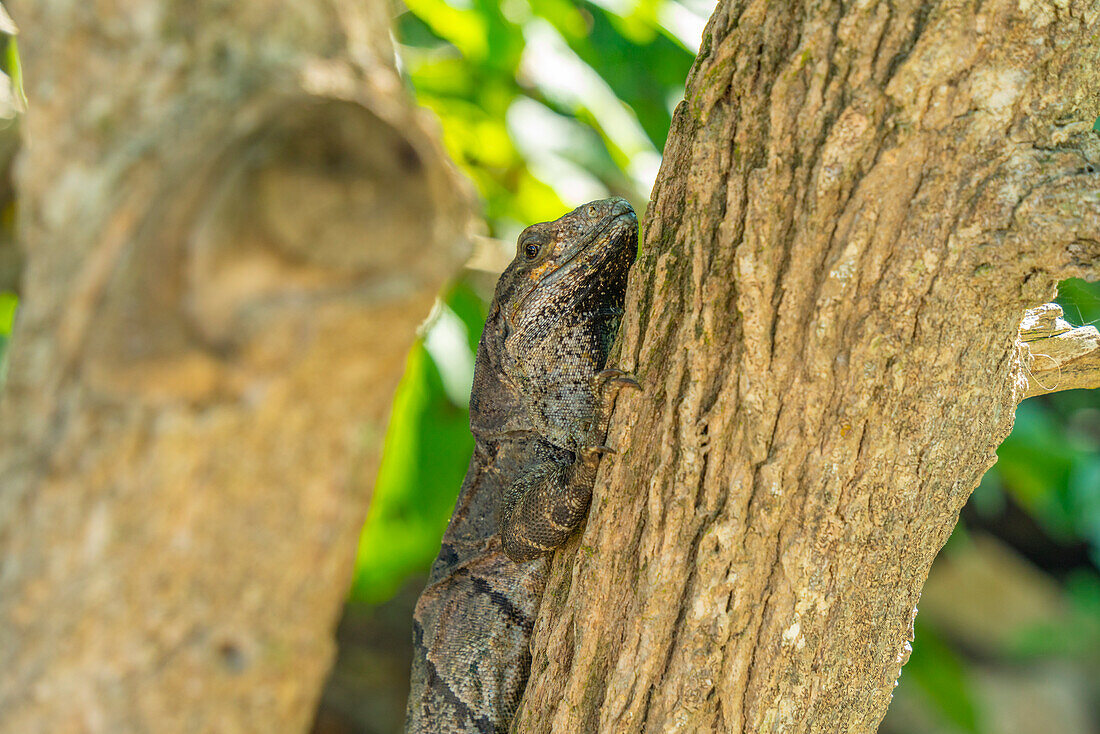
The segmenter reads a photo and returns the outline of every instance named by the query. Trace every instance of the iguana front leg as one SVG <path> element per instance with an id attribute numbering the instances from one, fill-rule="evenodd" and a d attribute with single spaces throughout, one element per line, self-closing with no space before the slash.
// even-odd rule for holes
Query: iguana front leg
<path id="1" fill-rule="evenodd" d="M 536 558 L 563 544 L 585 518 L 591 498 L 600 456 L 615 451 L 603 444 L 617 393 L 624 388 L 640 389 L 639 383 L 630 375 L 620 370 L 606 369 L 593 376 L 592 383 L 593 394 L 597 397 L 596 408 L 589 431 L 590 443 L 574 452 L 564 451 L 540 439 L 533 453 L 538 460 L 510 485 L 503 498 L 500 524 L 502 545 L 506 554 L 513 560 L 519 562 Z"/>

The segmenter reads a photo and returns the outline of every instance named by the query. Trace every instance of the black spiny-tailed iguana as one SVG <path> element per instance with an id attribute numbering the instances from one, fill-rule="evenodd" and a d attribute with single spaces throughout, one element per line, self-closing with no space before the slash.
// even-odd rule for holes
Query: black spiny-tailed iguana
<path id="1" fill-rule="evenodd" d="M 628 202 L 614 197 L 584 205 L 553 222 L 531 225 L 519 237 L 516 257 L 500 278 L 477 352 L 470 408 L 476 447 L 453 514 L 414 617 L 414 661 L 406 727 L 408 734 L 493 734 L 507 731 L 524 689 L 530 666 L 529 638 L 546 579 L 549 552 L 564 542 L 586 515 L 601 454 L 611 450 L 603 445 L 614 397 L 621 387 L 638 385 L 628 374 L 604 366 L 622 314 L 628 272 L 637 251 L 637 219 Z"/>

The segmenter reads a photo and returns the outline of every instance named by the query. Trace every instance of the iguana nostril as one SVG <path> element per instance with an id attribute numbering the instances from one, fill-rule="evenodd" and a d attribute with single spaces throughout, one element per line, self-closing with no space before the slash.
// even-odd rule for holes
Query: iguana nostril
<path id="1" fill-rule="evenodd" d="M 611 200 L 612 202 L 612 215 L 618 215 L 630 213 L 635 213 L 632 207 L 625 199 L 619 198 L 615 198 Z"/>

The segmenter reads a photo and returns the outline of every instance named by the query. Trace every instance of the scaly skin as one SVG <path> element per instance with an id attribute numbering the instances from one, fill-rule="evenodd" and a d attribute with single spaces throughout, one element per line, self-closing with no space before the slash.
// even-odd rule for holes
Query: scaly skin
<path id="1" fill-rule="evenodd" d="M 526 684 L 530 663 L 529 639 L 548 570 L 548 553 L 563 543 L 585 518 L 600 456 L 611 450 L 603 445 L 615 396 L 622 387 L 638 387 L 631 376 L 604 366 L 622 314 L 628 271 L 637 251 L 637 220 L 626 201 L 615 198 L 589 203 L 552 222 L 533 225 L 520 234 L 516 257 L 500 278 L 478 349 L 470 407 L 476 448 L 439 553 L 414 615 L 414 663 L 406 726 L 410 734 L 506 733 Z"/>

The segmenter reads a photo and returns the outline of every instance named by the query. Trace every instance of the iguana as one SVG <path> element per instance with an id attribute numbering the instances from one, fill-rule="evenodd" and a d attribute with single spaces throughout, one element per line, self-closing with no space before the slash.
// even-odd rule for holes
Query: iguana
<path id="1" fill-rule="evenodd" d="M 637 252 L 637 219 L 631 206 L 619 197 L 588 203 L 554 221 L 530 226 L 519 235 L 516 256 L 499 280 L 477 352 L 470 406 L 475 449 L 447 530 L 414 614 L 414 658 L 405 732 L 412 734 L 491 734 L 508 731 L 526 683 L 531 660 L 529 639 L 548 571 L 548 553 L 564 542 L 585 517 L 601 455 L 612 450 L 603 445 L 613 403 L 619 388 L 639 386 L 629 374 L 604 367 L 622 315 L 628 271 Z"/>

